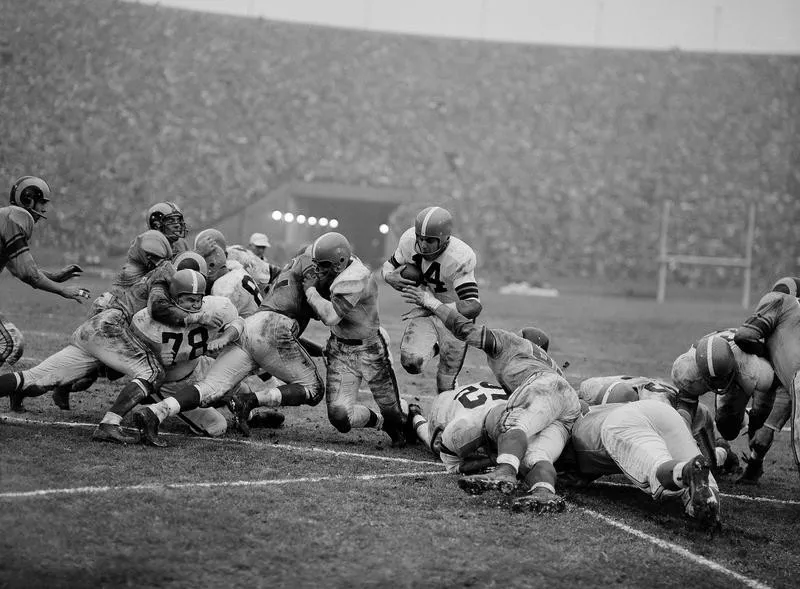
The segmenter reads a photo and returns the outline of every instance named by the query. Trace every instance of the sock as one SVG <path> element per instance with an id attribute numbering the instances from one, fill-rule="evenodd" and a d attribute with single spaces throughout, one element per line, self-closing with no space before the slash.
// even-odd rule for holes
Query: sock
<path id="1" fill-rule="evenodd" d="M 515 473 L 518 471 L 521 459 L 524 455 L 527 448 L 527 435 L 522 429 L 514 428 L 502 434 L 498 438 L 498 453 L 497 462 L 498 466 L 504 464 L 512 468 Z"/>
<path id="2" fill-rule="evenodd" d="M 176 415 L 180 412 L 180 405 L 178 401 L 172 397 L 167 397 L 162 401 L 151 406 L 150 408 L 156 415 L 160 423 L 164 421 L 168 417 Z"/>
<path id="3" fill-rule="evenodd" d="M 134 379 L 125 385 L 112 406 L 106 416 L 111 415 L 115 415 L 121 419 L 114 423 L 119 424 L 122 418 L 146 397 L 150 392 L 138 379 Z M 103 422 L 108 423 L 113 423 L 108 421 L 104 417 Z"/>
<path id="4" fill-rule="evenodd" d="M 724 464 L 727 458 L 728 454 L 727 450 L 721 447 L 715 447 L 716 464 L 720 467 Z"/>
<path id="5" fill-rule="evenodd" d="M 383 425 L 383 416 L 376 413 L 369 408 L 369 416 L 364 427 L 373 428 L 380 430 Z"/>
<path id="6" fill-rule="evenodd" d="M 284 384 L 277 387 L 281 394 L 281 406 L 300 406 L 308 403 L 308 398 L 305 386 L 294 383 L 289 384 Z"/>
<path id="7" fill-rule="evenodd" d="M 24 379 L 21 373 L 14 372 L 0 375 L 0 397 L 8 396 L 17 391 L 22 386 Z"/>
<path id="8" fill-rule="evenodd" d="M 178 390 L 173 397 L 174 400 L 178 402 L 180 408 L 180 412 L 186 411 L 200 407 L 201 399 L 199 390 L 194 386 L 189 386 L 189 387 Z"/>
<path id="9" fill-rule="evenodd" d="M 656 470 L 656 478 L 662 487 L 666 490 L 675 491 L 679 490 L 683 486 L 679 483 L 676 483 L 674 476 L 676 465 L 680 465 L 677 469 L 678 474 L 680 477 L 682 470 L 682 466 L 686 462 L 680 463 L 675 460 L 669 460 L 659 465 Z"/>
<path id="10" fill-rule="evenodd" d="M 549 483 L 545 482 L 537 482 L 532 485 L 530 490 L 531 492 L 538 488 L 543 488 L 555 495 L 555 489 L 553 485 Z"/>
<path id="11" fill-rule="evenodd" d="M 686 460 L 682 462 L 677 462 L 673 468 L 672 475 L 673 480 L 676 485 L 680 488 L 684 488 L 688 486 L 688 481 L 684 481 L 682 474 L 684 468 L 687 463 Z"/>
<path id="12" fill-rule="evenodd" d="M 101 421 L 102 424 L 107 424 L 120 426 L 122 420 L 122 416 L 112 412 L 107 412 L 104 416 Z"/>
<path id="13" fill-rule="evenodd" d="M 412 422 L 415 432 L 418 428 L 428 425 L 428 420 L 424 416 L 420 415 L 415 415 Z"/>

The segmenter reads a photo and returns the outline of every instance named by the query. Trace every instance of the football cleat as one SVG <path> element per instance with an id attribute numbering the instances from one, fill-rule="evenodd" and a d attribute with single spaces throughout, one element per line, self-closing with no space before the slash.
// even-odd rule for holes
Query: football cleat
<path id="1" fill-rule="evenodd" d="M 484 474 L 477 474 L 463 477 L 459 479 L 458 484 L 460 488 L 469 494 L 474 495 L 479 495 L 488 491 L 499 491 L 504 494 L 508 495 L 514 492 L 518 486 L 518 482 L 515 476 L 507 475 L 498 475 L 495 473 L 488 473 Z"/>
<path id="2" fill-rule="evenodd" d="M 391 440 L 391 447 L 396 448 L 404 448 L 407 444 L 407 439 L 404 431 L 405 427 L 405 423 L 398 426 L 384 421 L 382 428 L 389 436 Z"/>
<path id="3" fill-rule="evenodd" d="M 52 395 L 52 399 L 55 405 L 62 410 L 70 410 L 70 393 L 71 391 L 69 387 L 58 386 L 53 390 Z"/>
<path id="4" fill-rule="evenodd" d="M 24 390 L 17 389 L 9 395 L 9 407 L 11 411 L 19 413 L 26 412 L 26 409 L 23 404 L 23 401 L 26 396 Z"/>
<path id="5" fill-rule="evenodd" d="M 684 497 L 686 514 L 705 526 L 714 527 L 718 526 L 720 521 L 720 506 L 717 492 L 711 488 L 709 481 L 710 467 L 708 460 L 701 454 L 694 457 L 685 464 L 682 471 L 682 480 L 688 484 Z"/>
<path id="6" fill-rule="evenodd" d="M 735 481 L 736 484 L 744 484 L 755 485 L 759 483 L 760 478 L 763 474 L 763 460 L 751 457 L 741 456 L 746 465 L 742 473 Z"/>
<path id="7" fill-rule="evenodd" d="M 139 442 L 139 436 L 128 436 L 122 432 L 122 426 L 108 423 L 100 423 L 92 434 L 92 440 L 94 441 L 115 443 L 124 445 L 131 444 L 135 444 Z"/>
<path id="8" fill-rule="evenodd" d="M 133 416 L 134 422 L 139 430 L 141 441 L 147 445 L 151 445 L 157 447 L 165 447 L 168 445 L 159 437 L 158 432 L 160 422 L 155 414 L 150 407 L 140 407 L 134 412 Z"/>
<path id="9" fill-rule="evenodd" d="M 238 430 L 246 437 L 250 437 L 250 429 L 248 423 L 251 411 L 259 406 L 257 398 L 255 394 L 251 392 L 242 393 L 237 392 L 228 400 L 227 404 L 228 408 L 233 415 L 234 423 Z"/>
<path id="10" fill-rule="evenodd" d="M 252 416 L 247 422 L 248 428 L 263 428 L 276 429 L 281 427 L 285 420 L 285 415 L 273 410 L 264 410 L 254 413 Z"/>
<path id="11" fill-rule="evenodd" d="M 566 506 L 565 500 L 560 496 L 541 487 L 537 487 L 525 495 L 514 500 L 511 505 L 511 510 L 517 512 L 530 511 L 538 514 L 547 513 L 559 513 L 564 511 Z"/>

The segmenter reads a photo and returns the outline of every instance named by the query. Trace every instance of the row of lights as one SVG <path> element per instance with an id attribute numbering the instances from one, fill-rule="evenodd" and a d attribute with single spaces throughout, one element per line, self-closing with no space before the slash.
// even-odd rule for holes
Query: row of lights
<path id="1" fill-rule="evenodd" d="M 271 216 L 274 221 L 283 221 L 289 223 L 296 222 L 301 225 L 306 223 L 310 226 L 315 226 L 318 224 L 322 227 L 329 227 L 333 229 L 337 228 L 339 224 L 338 219 L 330 219 L 323 217 L 318 218 L 314 216 L 307 216 L 303 214 L 296 215 L 290 212 L 281 213 L 283 212 L 277 210 L 273 211 Z"/>

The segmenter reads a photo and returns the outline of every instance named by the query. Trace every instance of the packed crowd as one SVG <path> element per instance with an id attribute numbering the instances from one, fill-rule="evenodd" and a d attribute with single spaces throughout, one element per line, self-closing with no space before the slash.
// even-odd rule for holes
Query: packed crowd
<path id="1" fill-rule="evenodd" d="M 230 422 L 247 436 L 256 425 L 280 426 L 285 418 L 278 408 L 325 403 L 329 423 L 341 433 L 367 427 L 385 432 L 396 448 L 420 441 L 459 477 L 458 485 L 468 493 L 524 491 L 513 500 L 512 509 L 559 513 L 566 506 L 556 487 L 558 476 L 582 486 L 608 474 L 623 474 L 655 499 L 680 497 L 686 515 L 713 530 L 721 523 L 720 497 L 715 477 L 736 473 L 740 483 L 757 483 L 775 433 L 791 420 L 793 457 L 800 469 L 800 278 L 782 277 L 738 328 L 719 330 L 702 337 L 672 363 L 672 383 L 623 375 L 590 377 L 574 388 L 549 352 L 549 336 L 535 325 L 512 331 L 483 325 L 474 249 L 453 233 L 453 216 L 439 205 L 422 208 L 380 269 L 372 271 L 353 252 L 346 235 L 328 231 L 303 248 L 281 269 L 262 259 L 269 240 L 255 233 L 248 248 L 229 244 L 218 229 L 205 229 L 189 247 L 183 211 L 173 202 L 159 202 L 146 211 L 148 228 L 131 241 L 125 262 L 106 292 L 95 298 L 87 318 L 72 334 L 68 345 L 29 369 L 0 374 L 0 397 L 10 396 L 12 410 L 24 411 L 24 399 L 52 392 L 55 405 L 68 410 L 70 395 L 90 388 L 99 378 L 125 381 L 91 437 L 98 442 L 165 446 L 158 429 L 170 417 L 181 417 L 197 436 L 225 436 Z M 46 218 L 52 193 L 46 180 L 25 175 L 12 183 L 9 206 L 0 208 L 0 258 L 14 276 L 37 288 L 80 302 L 92 296 L 84 287 L 65 285 L 83 271 L 74 264 L 54 273 L 40 270 L 28 246 L 36 223 Z M 379 281 L 384 281 L 410 304 L 400 345 L 400 364 L 407 373 L 419 374 L 436 358 L 436 397 L 427 412 L 401 397 L 387 334 L 379 313 Z M 457 380 L 469 345 L 483 351 L 496 381 L 459 386 Z M 15 364 L 24 351 L 24 335 L 14 324 L 0 316 L 0 363 Z M 727 441 L 737 438 L 746 420 L 750 451 L 744 471 Z M 331 332 L 324 348 L 301 336 L 311 321 L 321 321 Z M 357 402 L 362 383 L 370 390 L 377 409 Z M 714 414 L 698 401 L 708 391 L 717 395 Z M 121 425 L 130 413 L 139 433 L 129 435 Z M 267 407 L 256 422 L 253 413 Z"/>
<path id="2" fill-rule="evenodd" d="M 107 253 L 127 227 L 142 220 L 139 204 L 160 194 L 193 209 L 192 225 L 201 229 L 241 205 L 266 196 L 284 178 L 411 186 L 423 202 L 435 200 L 452 210 L 468 239 L 481 250 L 481 275 L 511 282 L 560 274 L 619 280 L 653 277 L 662 199 L 675 202 L 670 246 L 674 253 L 733 256 L 743 255 L 748 202 L 758 203 L 754 272 L 793 273 L 800 251 L 787 219 L 800 218 L 800 183 L 797 179 L 800 59 L 794 57 L 721 55 L 577 49 L 415 38 L 206 15 L 130 3 L 26 0 L 24 9 L 10 12 L 0 25 L 13 53 L 2 69 L 0 175 L 22 173 L 14 161 L 46 171 L 72 206 L 55 214 L 42 238 L 64 249 Z M 678 269 L 679 280 L 732 285 L 740 270 L 726 268 L 704 273 Z M 49 32 L 34 43 L 16 42 L 27 30 L 22 18 Z M 407 218 L 411 208 L 398 210 L 397 219 Z"/>

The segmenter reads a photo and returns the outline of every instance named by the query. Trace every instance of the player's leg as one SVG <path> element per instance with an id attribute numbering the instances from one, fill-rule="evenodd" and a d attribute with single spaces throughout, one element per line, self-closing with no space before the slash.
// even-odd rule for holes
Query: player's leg
<path id="1" fill-rule="evenodd" d="M 209 407 L 205 408 L 198 407 L 178 414 L 178 418 L 188 425 L 194 434 L 207 437 L 221 437 L 227 429 L 227 420 L 217 409 Z M 152 396 L 156 402 L 164 401 L 167 397 L 172 397 L 182 386 L 200 381 L 207 373 L 213 361 L 211 357 L 202 356 L 194 370 L 188 377 L 176 382 L 164 383 L 154 392 Z"/>
<path id="2" fill-rule="evenodd" d="M 381 327 L 378 336 L 369 342 L 365 343 L 361 352 L 361 369 L 363 375 L 384 419 L 383 428 L 392 440 L 392 445 L 396 447 L 402 447 L 414 436 L 413 427 L 409 421 L 408 403 L 400 398 L 399 390 L 389 345 L 388 335 Z"/>
<path id="3" fill-rule="evenodd" d="M 383 416 L 362 405 L 356 403 L 358 391 L 362 381 L 360 356 L 353 354 L 353 346 L 339 342 L 333 336 L 329 341 L 326 354 L 328 359 L 326 387 L 326 403 L 329 422 L 341 433 L 347 433 L 353 428 L 370 428 L 381 429 L 383 425 Z"/>
<path id="4" fill-rule="evenodd" d="M 791 445 L 794 461 L 800 473 L 800 370 L 794 374 L 790 387 L 791 406 L 792 410 L 791 417 Z"/>
<path id="5" fill-rule="evenodd" d="M 564 499 L 556 494 L 555 488 L 556 480 L 556 471 L 554 463 L 562 453 L 569 437 L 569 428 L 558 420 L 543 430 L 530 441 L 520 468 L 520 474 L 524 476 L 525 483 L 528 489 L 527 494 L 515 500 L 512 504 L 512 510 L 519 511 L 528 510 L 538 513 L 563 511 L 565 507 Z"/>
<path id="6" fill-rule="evenodd" d="M 428 363 L 438 352 L 438 337 L 433 317 L 420 317 L 409 320 L 403 334 L 400 345 L 400 357 L 403 368 L 410 374 L 421 374 Z"/>
<path id="7" fill-rule="evenodd" d="M 780 431 L 792 417 L 792 401 L 788 391 L 785 387 L 779 386 L 775 393 L 774 402 L 770 413 L 762 427 L 755 431 L 749 442 L 749 454 L 745 459 L 746 464 L 744 470 L 736 482 L 743 484 L 757 484 L 763 474 L 763 462 L 766 455 L 773 444 L 775 432 Z"/>
<path id="8" fill-rule="evenodd" d="M 457 380 L 458 375 L 462 369 L 467 352 L 467 344 L 454 336 L 443 324 L 438 318 L 434 318 L 433 321 L 437 331 L 437 337 L 439 349 L 439 360 L 436 379 L 437 389 L 437 394 L 447 390 L 453 390 L 458 387 Z"/>
<path id="9" fill-rule="evenodd" d="M 22 355 L 24 351 L 24 337 L 21 331 L 11 322 L 6 320 L 4 316 L 0 313 L 0 366 L 6 363 L 12 365 L 16 363 Z"/>
<path id="10" fill-rule="evenodd" d="M 745 415 L 746 407 L 749 401 L 749 396 L 739 385 L 734 382 L 724 394 L 715 396 L 715 420 L 717 428 L 723 438 L 727 440 L 734 440 L 742 430 Z"/>

